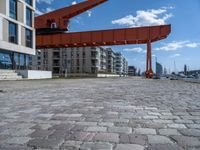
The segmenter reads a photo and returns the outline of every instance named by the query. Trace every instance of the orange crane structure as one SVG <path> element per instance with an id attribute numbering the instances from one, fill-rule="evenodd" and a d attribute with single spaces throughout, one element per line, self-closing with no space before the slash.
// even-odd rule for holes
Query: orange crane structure
<path id="1" fill-rule="evenodd" d="M 72 18 L 94 7 L 109 0 L 88 0 L 83 2 L 63 8 L 35 17 L 36 39 L 36 49 L 55 48 L 81 47 L 94 46 L 102 46 L 115 45 L 138 44 L 147 44 L 146 78 L 152 78 L 153 76 L 152 64 L 151 43 L 160 40 L 167 38 L 171 31 L 171 25 L 150 26 L 146 27 L 131 28 L 127 28 L 106 30 L 101 30 L 81 32 L 67 32 L 70 20 Z"/>

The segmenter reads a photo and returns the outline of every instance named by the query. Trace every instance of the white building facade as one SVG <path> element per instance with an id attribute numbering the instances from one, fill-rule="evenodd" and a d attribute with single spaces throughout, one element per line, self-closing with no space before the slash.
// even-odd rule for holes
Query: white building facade
<path id="1" fill-rule="evenodd" d="M 39 70 L 52 71 L 54 77 L 55 76 L 91 76 L 99 74 L 116 74 L 116 64 L 115 66 L 116 58 L 115 53 L 112 49 L 108 48 L 107 49 L 100 47 L 80 47 L 78 48 L 71 48 L 49 49 L 43 49 L 37 50 L 36 55 L 37 56 L 33 56 L 31 62 L 30 60 L 30 65 L 32 70 Z M 126 62 L 123 56 L 122 63 L 122 68 L 120 73 L 124 75 L 123 71 L 127 69 L 124 68 L 126 68 L 124 64 L 127 64 L 127 60 Z"/>
<path id="2" fill-rule="evenodd" d="M 35 4 L 35 0 L 0 0 L 0 69 L 4 69 L 21 70 L 28 69 L 29 59 L 30 55 L 35 55 L 35 39 L 34 18 Z"/>
<path id="3" fill-rule="evenodd" d="M 100 47 L 81 47 L 79 48 L 69 48 L 49 49 L 43 49 L 37 50 L 36 55 L 37 56 L 32 56 L 30 63 L 30 65 L 31 69 L 36 70 L 41 70 L 52 71 L 54 77 L 55 76 L 65 76 L 66 74 L 70 75 L 71 74 L 90 74 L 105 73 L 107 68 L 106 67 L 106 52 L 104 48 Z"/>
<path id="4" fill-rule="evenodd" d="M 121 54 L 123 53 L 117 52 L 115 54 L 115 65 L 116 73 L 121 76 L 127 76 L 128 74 L 128 62 L 124 56 Z"/>

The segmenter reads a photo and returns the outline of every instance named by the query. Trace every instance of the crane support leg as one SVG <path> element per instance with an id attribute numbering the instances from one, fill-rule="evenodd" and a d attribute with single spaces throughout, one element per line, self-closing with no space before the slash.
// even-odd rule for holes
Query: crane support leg
<path id="1" fill-rule="evenodd" d="M 151 43 L 150 39 L 147 43 L 147 56 L 146 60 L 147 58 L 146 63 L 146 78 L 153 78 L 152 62 L 152 58 L 151 47 Z"/>

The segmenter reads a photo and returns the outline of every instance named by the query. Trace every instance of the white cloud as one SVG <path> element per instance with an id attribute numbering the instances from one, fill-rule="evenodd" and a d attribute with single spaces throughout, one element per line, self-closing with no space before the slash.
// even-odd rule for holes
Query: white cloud
<path id="1" fill-rule="evenodd" d="M 134 48 L 127 48 L 122 51 L 129 52 L 131 52 L 144 53 L 147 51 L 140 47 L 136 47 Z"/>
<path id="2" fill-rule="evenodd" d="M 77 4 L 77 2 L 75 1 L 73 1 L 72 4 L 73 5 Z"/>
<path id="3" fill-rule="evenodd" d="M 92 11 L 87 11 L 88 17 L 91 17 L 92 15 Z"/>
<path id="4" fill-rule="evenodd" d="M 54 9 L 49 7 L 47 7 L 45 12 L 47 13 L 53 11 L 54 11 Z"/>
<path id="5" fill-rule="evenodd" d="M 46 10 L 41 11 L 38 9 L 37 8 L 35 12 L 36 16 L 41 15 L 45 14 L 43 13 L 47 13 L 53 11 L 54 11 L 54 9 L 49 7 L 47 7 Z"/>
<path id="6" fill-rule="evenodd" d="M 181 56 L 181 55 L 177 53 L 177 54 L 172 55 L 171 58 L 173 58 Z"/>
<path id="7" fill-rule="evenodd" d="M 191 48 L 195 48 L 199 47 L 200 43 L 190 43 L 186 45 L 187 47 Z"/>
<path id="8" fill-rule="evenodd" d="M 36 16 L 39 15 L 43 15 L 44 13 L 37 9 L 36 10 L 35 12 Z"/>
<path id="9" fill-rule="evenodd" d="M 198 43 L 187 41 L 174 41 L 170 43 L 164 43 L 163 46 L 162 46 L 154 49 L 157 51 L 175 51 L 182 48 L 197 48 L 200 44 Z"/>
<path id="10" fill-rule="evenodd" d="M 169 9 L 173 9 L 173 7 L 161 7 L 163 8 L 156 9 L 144 10 L 140 10 L 136 12 L 136 16 L 130 15 L 128 15 L 122 18 L 115 20 L 112 21 L 112 24 L 125 25 L 130 27 L 134 27 L 158 25 L 162 25 L 166 24 L 166 21 L 173 16 L 173 14 L 168 12 Z"/>
<path id="11" fill-rule="evenodd" d="M 37 3 L 41 3 L 52 4 L 53 1 L 54 3 L 54 0 L 36 0 Z"/>

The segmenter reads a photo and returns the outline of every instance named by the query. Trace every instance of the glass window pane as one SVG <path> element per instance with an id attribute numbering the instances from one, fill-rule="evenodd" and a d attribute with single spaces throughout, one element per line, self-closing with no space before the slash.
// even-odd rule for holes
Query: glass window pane
<path id="1" fill-rule="evenodd" d="M 11 53 L 4 52 L 0 52 L 0 69 L 12 69 L 12 57 Z"/>
<path id="2" fill-rule="evenodd" d="M 32 48 L 33 47 L 32 40 L 32 31 L 28 29 L 26 29 L 26 46 Z"/>
<path id="3" fill-rule="evenodd" d="M 17 44 L 18 42 L 18 37 L 17 39 L 18 35 L 17 33 L 18 29 L 17 31 L 17 25 L 15 23 L 9 22 L 9 42 Z"/>
<path id="4" fill-rule="evenodd" d="M 10 17 L 14 19 L 17 19 L 17 1 L 15 0 L 10 0 L 9 3 L 10 11 L 9 9 L 10 15 Z"/>
<path id="5" fill-rule="evenodd" d="M 30 5 L 31 7 L 32 5 L 32 0 L 26 0 L 26 3 Z"/>
<path id="6" fill-rule="evenodd" d="M 31 26 L 32 26 L 32 10 L 28 8 L 26 8 L 26 25 Z"/>

